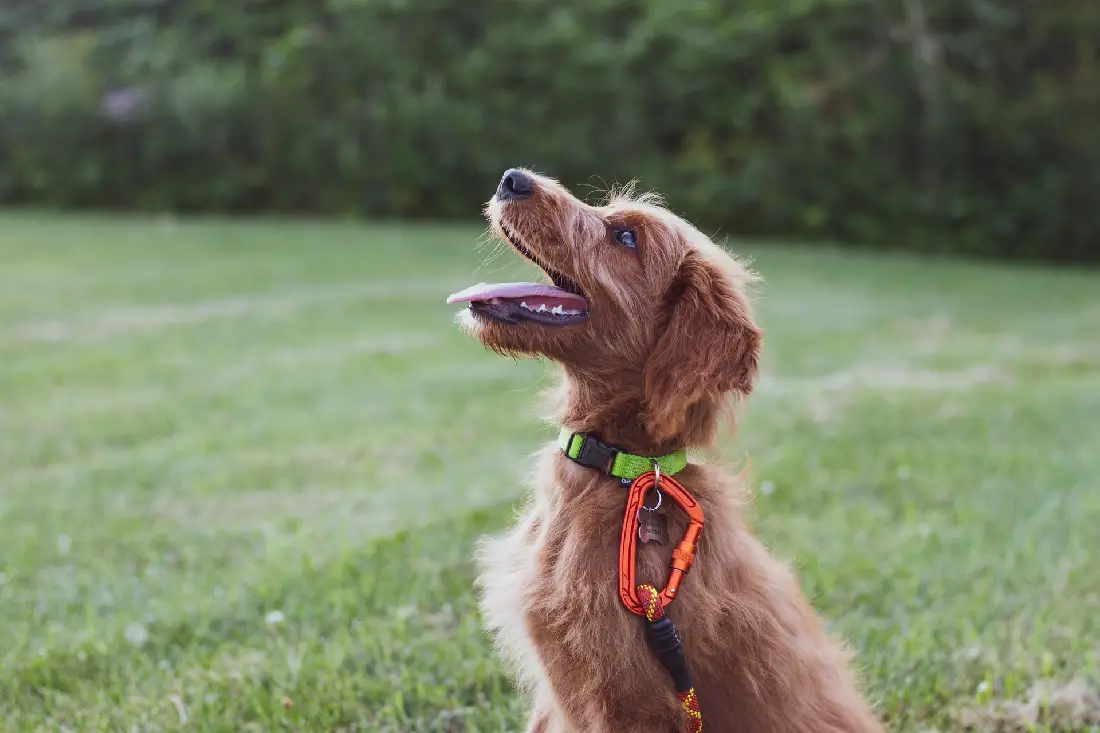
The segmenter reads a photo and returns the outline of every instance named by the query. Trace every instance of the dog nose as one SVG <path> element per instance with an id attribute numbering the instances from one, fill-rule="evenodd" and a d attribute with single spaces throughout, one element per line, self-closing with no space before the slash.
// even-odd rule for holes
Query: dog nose
<path id="1" fill-rule="evenodd" d="M 504 173 L 496 192 L 496 198 L 500 201 L 520 200 L 530 198 L 534 192 L 534 181 L 532 176 L 518 169 L 510 169 Z"/>

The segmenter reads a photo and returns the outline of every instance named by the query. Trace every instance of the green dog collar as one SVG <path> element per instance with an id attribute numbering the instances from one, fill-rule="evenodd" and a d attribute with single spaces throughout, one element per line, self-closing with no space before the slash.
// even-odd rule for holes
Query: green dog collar
<path id="1" fill-rule="evenodd" d="M 658 457 L 645 457 L 624 452 L 605 444 L 593 436 L 574 432 L 563 426 L 559 435 L 559 446 L 568 458 L 584 466 L 600 470 L 614 477 L 631 481 L 644 474 L 652 471 L 655 463 L 663 474 L 670 475 L 675 474 L 684 469 L 688 463 L 687 452 L 682 450 Z"/>

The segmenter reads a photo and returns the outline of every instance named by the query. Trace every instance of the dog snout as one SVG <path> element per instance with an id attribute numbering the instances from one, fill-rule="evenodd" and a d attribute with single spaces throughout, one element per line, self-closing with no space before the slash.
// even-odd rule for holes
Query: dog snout
<path id="1" fill-rule="evenodd" d="M 529 198 L 534 194 L 535 184 L 532 176 L 518 169 L 509 169 L 504 174 L 497 188 L 496 197 L 499 201 L 515 201 Z"/>

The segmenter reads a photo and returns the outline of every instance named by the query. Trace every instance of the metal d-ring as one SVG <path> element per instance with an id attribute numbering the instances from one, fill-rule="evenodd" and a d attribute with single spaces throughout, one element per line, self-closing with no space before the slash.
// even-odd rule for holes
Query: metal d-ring
<path id="1" fill-rule="evenodd" d="M 644 498 L 640 510 L 655 512 L 662 506 L 663 496 L 659 488 L 660 484 L 660 471 L 659 464 L 653 462 L 655 477 L 653 489 L 657 494 L 657 504 L 651 508 L 644 505 Z"/>

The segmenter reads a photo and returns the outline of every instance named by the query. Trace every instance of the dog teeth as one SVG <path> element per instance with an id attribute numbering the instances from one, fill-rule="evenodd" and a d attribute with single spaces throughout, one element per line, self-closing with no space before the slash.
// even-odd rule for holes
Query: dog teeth
<path id="1" fill-rule="evenodd" d="M 570 310 L 566 309 L 560 304 L 550 308 L 544 303 L 540 304 L 537 308 L 531 305 L 525 301 L 521 301 L 519 306 L 527 310 L 536 313 L 549 313 L 556 316 L 572 316 L 581 315 L 583 311 L 575 310 Z"/>

